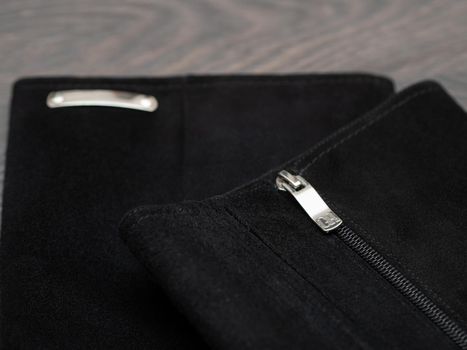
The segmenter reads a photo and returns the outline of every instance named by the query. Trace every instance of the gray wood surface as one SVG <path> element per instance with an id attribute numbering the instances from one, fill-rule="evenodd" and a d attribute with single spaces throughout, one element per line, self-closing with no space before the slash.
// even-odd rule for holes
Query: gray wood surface
<path id="1" fill-rule="evenodd" d="M 19 77 L 35 75 L 138 75 L 153 76 L 192 73 L 226 73 L 239 72 L 262 73 L 349 71 L 369 71 L 392 76 L 400 87 L 427 78 L 440 80 L 463 105 L 467 107 L 467 1 L 437 0 L 433 1 L 413 0 L 370 1 L 292 0 L 197 0 L 191 1 L 171 0 L 161 1 L 139 0 L 2 0 L 0 8 L 0 147 L 2 156 L 6 140 L 8 111 L 11 83 Z"/>

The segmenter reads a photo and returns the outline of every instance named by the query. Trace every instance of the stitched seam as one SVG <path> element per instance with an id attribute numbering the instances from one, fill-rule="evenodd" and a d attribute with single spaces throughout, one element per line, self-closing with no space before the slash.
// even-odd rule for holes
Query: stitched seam
<path id="1" fill-rule="evenodd" d="M 348 314 L 339 308 L 337 303 L 319 288 L 315 285 L 281 254 L 275 250 L 271 244 L 255 231 L 256 230 L 234 213 L 231 209 L 226 206 L 221 207 L 227 215 L 246 230 L 246 232 L 256 238 L 266 249 L 270 251 L 284 264 L 289 267 L 291 271 L 320 294 L 326 300 L 338 310 L 343 315 L 343 319 L 338 319 L 331 311 L 329 314 L 332 320 L 340 324 L 350 338 L 354 340 L 355 343 L 361 343 L 361 339 L 355 337 L 346 323 L 353 319 Z M 319 305 L 320 309 L 326 311 L 330 309 L 323 305 Z M 215 221 L 219 222 L 217 218 L 210 217 Z M 212 210 L 216 210 L 217 209 L 211 205 Z M 287 283 L 294 289 L 295 289 L 288 281 Z M 230 225 L 227 221 L 227 229 Z"/>
<path id="2" fill-rule="evenodd" d="M 233 216 L 225 206 L 220 208 L 210 205 L 210 210 L 218 214 L 214 217 L 209 211 L 205 211 L 205 214 L 214 222 L 220 225 L 225 228 L 232 238 L 238 238 L 238 232 L 233 229 L 231 222 L 232 219 L 228 220 L 228 218 L 234 218 L 237 227 L 239 224 L 244 230 L 247 225 L 242 223 Z M 254 241 L 258 242 L 260 247 L 266 247 L 267 250 L 272 252 L 282 263 L 283 259 L 274 252 L 261 237 L 259 237 L 247 229 L 248 236 L 253 238 Z M 288 279 L 284 279 L 288 286 L 297 294 L 297 289 Z M 244 244 L 240 246 L 248 253 L 252 255 L 245 247 L 249 246 L 248 244 Z M 297 295 L 297 299 L 302 303 L 302 298 Z M 327 310 L 326 306 L 320 305 L 323 310 Z M 227 214 L 227 218 L 225 218 L 225 214 Z M 274 291 L 274 289 L 270 287 L 271 290 Z M 306 283 L 310 283 L 307 280 Z"/>
<path id="3" fill-rule="evenodd" d="M 347 135 L 341 139 L 337 142 L 333 144 L 313 158 L 299 173 L 302 174 L 314 164 L 324 157 L 323 156 L 347 142 L 365 130 L 374 125 L 385 117 L 389 115 L 405 105 L 416 98 L 427 94 L 435 91 L 439 91 L 439 87 L 431 87 L 426 89 L 419 91 L 409 96 L 373 118 L 368 120 L 365 124 L 361 126 L 351 133 Z M 306 155 L 296 161 L 296 164 L 302 160 L 306 157 Z M 333 135 L 333 138 L 338 135 Z"/>
<path id="4" fill-rule="evenodd" d="M 402 107 L 409 102 L 414 99 L 428 93 L 441 90 L 437 86 L 435 87 L 430 87 L 412 94 L 398 103 L 387 109 L 380 111 L 368 112 L 366 119 L 365 124 L 350 134 L 341 139 L 340 139 L 318 155 L 300 171 L 297 172 L 302 175 L 310 166 L 320 159 L 326 154 L 357 135 L 369 127 L 375 124 L 393 112 Z M 296 168 L 299 164 L 309 157 L 321 147 L 325 144 L 331 142 L 350 129 L 356 124 L 363 121 L 361 119 L 357 119 L 315 145 L 308 151 L 293 162 L 292 167 Z M 258 182 L 251 185 L 248 189 L 240 190 L 241 192 L 217 196 L 215 199 L 227 197 L 233 199 L 240 197 L 247 191 L 249 193 L 253 193 L 270 184 L 260 180 Z"/>
<path id="5" fill-rule="evenodd" d="M 133 231 L 136 227 L 141 225 L 143 221 L 149 218 L 154 217 L 157 215 L 162 215 L 173 212 L 173 208 L 165 207 L 158 207 L 156 208 L 152 208 L 149 212 L 148 214 L 138 217 L 131 225 L 127 230 L 128 232 Z M 138 211 L 145 210 L 145 208 L 137 208 L 129 214 L 132 216 L 138 215 Z M 131 220 L 133 219 L 129 216 L 128 215 L 127 219 Z M 190 210 L 184 209 L 190 212 Z"/>

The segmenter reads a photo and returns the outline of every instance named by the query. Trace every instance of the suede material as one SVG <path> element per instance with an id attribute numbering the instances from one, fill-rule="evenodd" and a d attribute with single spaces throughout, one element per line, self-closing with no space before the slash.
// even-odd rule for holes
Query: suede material
<path id="1" fill-rule="evenodd" d="M 379 251 L 442 309 L 465 328 L 465 234 L 467 204 L 465 197 L 467 167 L 463 161 L 467 152 L 465 137 L 467 122 L 465 113 L 437 84 L 428 82 L 410 88 L 390 99 L 368 114 L 348 124 L 289 163 L 277 168 L 242 188 L 204 201 L 136 209 L 128 215 L 121 228 L 122 237 L 183 312 L 212 345 L 227 349 L 262 348 L 315 348 L 442 349 L 456 348 L 455 344 L 422 313 L 334 235 L 323 234 L 288 193 L 280 192 L 274 187 L 275 176 L 283 167 L 303 174 L 344 221 Z"/>
<path id="2" fill-rule="evenodd" d="M 12 108 L 5 183 L 2 240 L 2 337 L 6 348 L 32 349 L 135 348 L 186 348 L 196 344 L 204 347 L 204 343 L 172 305 L 163 292 L 151 282 L 146 272 L 116 236 L 118 222 L 125 211 L 143 201 L 162 201 L 176 197 L 170 186 L 161 187 L 147 180 L 152 177 L 162 180 L 169 177 L 165 172 L 178 167 L 180 148 L 170 140 L 177 138 L 180 121 L 180 95 L 161 83 L 152 88 L 145 88 L 146 84 L 132 81 L 90 82 L 86 80 L 23 81 L 16 85 Z M 161 120 L 140 112 L 113 108 L 90 108 L 48 109 L 44 102 L 49 91 L 67 88 L 81 88 L 94 86 L 156 93 L 162 102 L 159 110 L 174 117 Z"/>
<path id="3" fill-rule="evenodd" d="M 291 207 L 291 203 L 268 185 L 252 189 L 236 197 L 204 203 L 193 203 L 142 209 L 130 215 L 122 227 L 122 235 L 130 248 L 145 264 L 156 280 L 173 299 L 182 311 L 214 348 L 225 349 L 354 349 L 453 349 L 457 348 L 448 338 L 402 296 L 335 237 L 324 235 L 309 224 L 309 218 L 301 216 L 300 208 Z M 245 222 L 253 217 L 258 221 Z"/>
<path id="4" fill-rule="evenodd" d="M 328 200 L 350 225 L 395 265 L 447 313 L 465 329 L 467 325 L 467 266 L 466 262 L 467 240 L 467 164 L 466 160 L 467 150 L 467 115 L 438 84 L 426 83 L 406 92 L 392 102 L 391 107 L 379 110 L 363 125 L 339 140 L 335 140 L 328 144 L 303 172 L 325 193 Z M 325 173 L 333 173 L 332 177 L 324 177 Z"/>
<path id="5" fill-rule="evenodd" d="M 200 316 L 194 319 L 182 306 L 183 314 L 178 311 L 164 284 L 159 285 L 128 250 L 117 235 L 118 222 L 125 212 L 140 205 L 202 198 L 221 193 L 250 180 L 307 148 L 381 102 L 392 93 L 392 84 L 386 79 L 363 75 L 322 76 L 202 77 L 147 79 L 84 79 L 68 78 L 23 80 L 16 84 L 12 106 L 4 194 L 1 255 L 2 276 L 2 341 L 6 348 L 78 349 L 83 348 L 191 348 L 208 346 L 198 333 L 199 322 L 211 324 Z M 83 88 L 128 90 L 155 95 L 159 101 L 159 109 L 153 113 L 101 107 L 83 107 L 48 109 L 45 104 L 46 95 L 53 90 Z M 329 306 L 320 307 L 319 316 L 311 315 L 287 321 L 304 330 L 310 321 L 327 325 L 318 335 L 311 333 L 290 343 L 299 346 L 314 344 L 322 348 L 328 346 L 326 329 L 343 317 Z M 268 319 L 290 311 L 288 306 L 278 311 L 272 310 L 262 318 L 257 328 L 264 342 L 257 343 L 254 336 L 248 344 L 269 345 L 270 338 L 283 327 L 278 324 L 273 330 L 264 327 Z M 349 330 L 335 335 L 328 347 L 348 343 L 356 347 L 359 343 Z M 291 296 L 290 304 L 297 311 L 318 296 L 306 294 Z M 233 344 L 245 344 L 235 331 L 226 330 Z M 290 275 L 290 287 L 302 289 L 304 282 Z M 284 268 L 267 254 L 263 258 L 277 268 Z M 289 339 L 293 332 L 286 326 L 283 339 Z M 258 311 L 269 305 L 267 301 L 258 304 Z M 254 292 L 259 303 L 262 294 L 260 289 Z M 214 344 L 220 343 L 207 335 L 206 339 Z M 252 319 L 246 318 L 245 325 L 251 324 Z M 243 308 L 238 308 L 239 318 Z"/>

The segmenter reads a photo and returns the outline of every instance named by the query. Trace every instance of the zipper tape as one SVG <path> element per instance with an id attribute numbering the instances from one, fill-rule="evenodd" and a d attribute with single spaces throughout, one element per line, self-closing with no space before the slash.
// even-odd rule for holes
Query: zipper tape
<path id="1" fill-rule="evenodd" d="M 345 225 L 341 219 L 331 210 L 318 193 L 304 178 L 299 175 L 293 175 L 285 170 L 281 170 L 276 177 L 276 185 L 279 190 L 290 192 L 301 206 L 322 231 L 328 233 L 332 232 L 350 248 L 366 261 L 373 269 L 385 279 L 423 313 L 442 331 L 456 344 L 462 349 L 467 350 L 467 332 L 461 327 L 406 277 L 383 256 L 378 252 L 359 235 L 349 227 Z"/>

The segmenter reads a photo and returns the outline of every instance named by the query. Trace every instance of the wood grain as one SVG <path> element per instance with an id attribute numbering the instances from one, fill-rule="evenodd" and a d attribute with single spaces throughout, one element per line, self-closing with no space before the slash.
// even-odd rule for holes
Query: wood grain
<path id="1" fill-rule="evenodd" d="M 118 1 L 114 0 L 2 0 L 0 11 L 0 143 L 3 154 L 7 132 L 7 120 L 11 83 L 19 77 L 33 75 L 138 75 L 150 76 L 192 73 L 228 73 L 239 72 L 262 73 L 349 71 L 369 71 L 392 76 L 400 87 L 427 78 L 440 80 L 463 105 L 467 107 L 467 2 L 439 0 L 430 1 L 416 0 L 367 1 L 253 0 L 199 0 L 189 1 L 173 0 L 161 1 L 139 0 Z"/>

